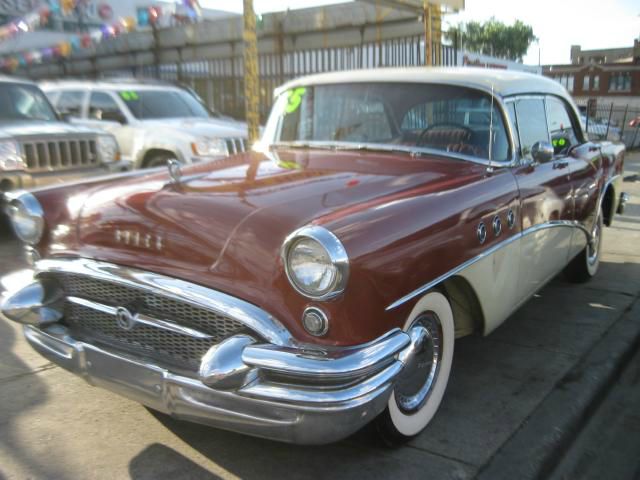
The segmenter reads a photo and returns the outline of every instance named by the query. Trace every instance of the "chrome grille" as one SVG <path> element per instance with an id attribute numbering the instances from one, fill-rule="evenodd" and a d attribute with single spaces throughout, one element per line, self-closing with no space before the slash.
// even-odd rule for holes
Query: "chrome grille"
<path id="1" fill-rule="evenodd" d="M 230 155 L 234 154 L 239 153 L 245 152 L 247 148 L 247 140 L 243 138 L 228 138 L 224 141 L 226 141 L 227 148 Z"/>
<path id="2" fill-rule="evenodd" d="M 21 141 L 21 147 L 27 166 L 27 171 L 32 172 L 70 169 L 73 168 L 92 167 L 99 164 L 99 160 L 97 152 L 95 140 L 89 139 L 66 139 L 62 140 L 42 141 L 37 140 Z"/>
<path id="3" fill-rule="evenodd" d="M 202 357 L 210 347 L 227 337 L 247 329 L 242 323 L 212 311 L 145 290 L 113 283 L 81 275 L 65 273 L 47 273 L 42 276 L 56 279 L 62 287 L 67 297 L 78 297 L 113 307 L 124 307 L 134 312 L 196 330 L 209 335 L 208 339 L 199 338 L 189 335 L 137 323 L 130 331 L 118 327 L 115 316 L 81 305 L 67 301 L 65 305 L 64 323 L 71 329 L 73 334 L 89 342 L 98 342 L 145 357 L 149 357 L 168 365 L 175 366 L 191 372 L 197 372 Z"/>

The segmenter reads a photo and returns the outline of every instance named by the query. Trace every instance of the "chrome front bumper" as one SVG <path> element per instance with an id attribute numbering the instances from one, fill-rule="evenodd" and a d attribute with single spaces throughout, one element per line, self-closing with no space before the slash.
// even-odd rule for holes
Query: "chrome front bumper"
<path id="1" fill-rule="evenodd" d="M 359 430 L 385 409 L 396 379 L 413 356 L 414 346 L 410 335 L 398 329 L 393 330 L 372 342 L 360 346 L 324 348 L 306 345 L 276 345 L 246 334 L 233 335 L 212 347 L 202 360 L 199 373 L 194 377 L 178 374 L 160 365 L 135 356 L 80 341 L 51 313 L 57 311 L 45 301 L 41 284 L 23 272 L 22 280 L 11 278 L 12 291 L 3 297 L 1 312 L 7 319 L 23 324 L 26 338 L 35 350 L 54 363 L 82 377 L 92 385 L 101 387 L 178 418 L 255 436 L 299 444 L 323 444 L 340 440 Z"/>

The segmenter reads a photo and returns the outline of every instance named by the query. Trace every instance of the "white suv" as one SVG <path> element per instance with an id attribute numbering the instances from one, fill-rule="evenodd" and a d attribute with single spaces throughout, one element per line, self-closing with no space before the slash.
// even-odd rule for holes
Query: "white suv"
<path id="1" fill-rule="evenodd" d="M 148 168 L 164 165 L 173 158 L 182 163 L 190 163 L 222 157 L 245 151 L 247 147 L 247 129 L 245 124 L 209 111 L 200 99 L 189 90 L 169 84 L 122 81 L 104 82 L 62 81 L 41 84 L 42 88 L 59 112 L 73 123 L 104 129 L 115 136 L 119 144 L 123 159 L 130 160 L 135 168 Z"/>

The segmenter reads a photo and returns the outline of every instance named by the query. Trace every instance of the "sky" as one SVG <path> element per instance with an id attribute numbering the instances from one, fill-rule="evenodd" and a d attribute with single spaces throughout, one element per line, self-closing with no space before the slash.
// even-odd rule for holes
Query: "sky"
<path id="1" fill-rule="evenodd" d="M 581 45 L 583 49 L 608 48 L 632 46 L 634 38 L 640 37 L 640 3 L 636 0 L 537 0 L 533 2 L 518 0 L 467 0 L 464 12 L 445 16 L 445 25 L 472 20 L 483 21 L 493 17 L 506 23 L 513 23 L 517 18 L 532 26 L 535 34 L 539 39 L 539 43 L 533 44 L 523 62 L 529 64 L 538 64 L 539 53 L 542 64 L 570 63 L 570 45 Z M 334 0 L 254 0 L 254 9 L 259 13 L 309 7 L 341 2 Z M 200 0 L 201 5 L 211 8 L 238 12 L 242 12 L 242 0 Z"/>

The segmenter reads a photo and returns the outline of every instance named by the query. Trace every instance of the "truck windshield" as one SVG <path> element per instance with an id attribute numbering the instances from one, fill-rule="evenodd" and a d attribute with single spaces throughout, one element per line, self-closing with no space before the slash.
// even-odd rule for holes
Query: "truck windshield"
<path id="1" fill-rule="evenodd" d="M 457 86 L 433 84 L 385 83 L 372 82 L 301 87 L 283 92 L 276 101 L 265 131 L 266 143 L 293 146 L 339 146 L 343 148 L 368 146 L 399 150 L 436 150 L 483 159 L 505 161 L 510 158 L 510 145 L 503 117 L 497 101 L 492 101 L 491 96 L 481 91 Z"/>
<path id="2" fill-rule="evenodd" d="M 53 108 L 40 89 L 34 85 L 15 83 L 8 83 L 0 82 L 0 121 L 58 121 L 57 116 Z"/>
<path id="3" fill-rule="evenodd" d="M 165 90 L 156 89 L 152 90 L 142 90 L 120 91 L 119 94 L 126 104 L 132 115 L 138 119 L 186 118 L 185 117 L 209 118 L 210 114 L 204 106 L 194 97 L 186 91 L 169 89 Z"/>

